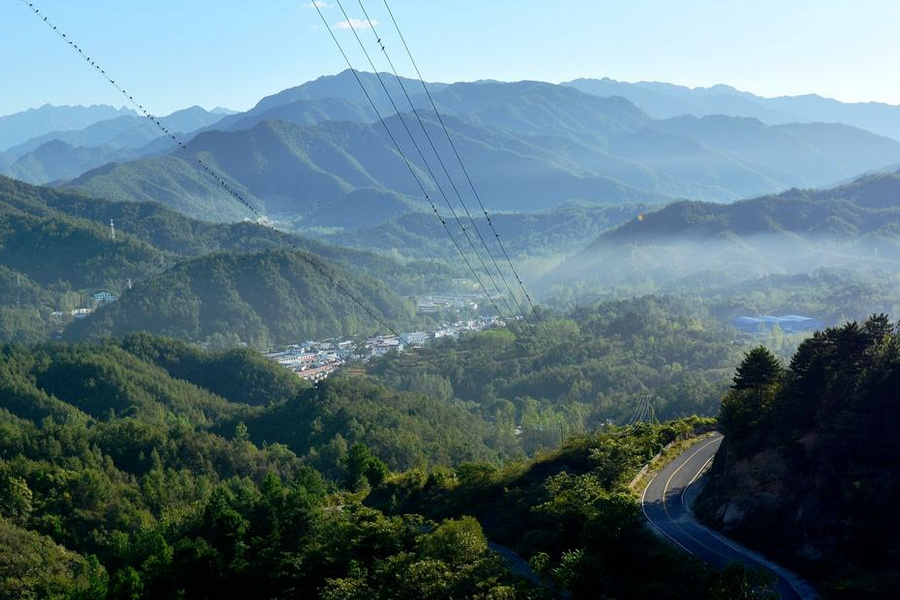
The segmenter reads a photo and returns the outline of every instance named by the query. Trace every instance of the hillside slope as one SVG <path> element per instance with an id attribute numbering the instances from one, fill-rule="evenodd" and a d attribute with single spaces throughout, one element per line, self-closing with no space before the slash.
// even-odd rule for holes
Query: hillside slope
<path id="1" fill-rule="evenodd" d="M 823 186 L 900 161 L 900 142 L 843 125 L 818 123 L 770 126 L 756 120 L 722 116 L 655 120 L 623 98 L 602 98 L 568 87 L 536 82 L 480 82 L 440 86 L 433 95 L 485 203 L 492 210 L 536 211 L 577 199 L 597 203 L 657 202 L 673 198 L 692 198 L 720 202 L 797 187 Z M 351 191 L 376 187 L 421 202 L 422 193 L 384 131 L 360 103 L 356 83 L 348 72 L 327 80 L 311 82 L 265 99 L 249 112 L 228 117 L 216 126 L 230 131 L 208 130 L 191 139 L 190 153 L 208 159 L 253 203 L 269 214 L 302 217 L 334 202 L 336 207 Z M 165 158 L 149 158 L 84 174 L 71 184 L 92 193 L 142 200 L 155 199 L 195 216 L 236 217 L 221 191 L 213 188 L 192 160 L 177 153 Z M 455 196 L 436 161 L 431 160 L 438 182 L 433 181 L 398 116 L 387 110 L 388 125 L 432 197 Z M 444 157 L 454 156 L 426 97 L 412 97 L 433 142 Z M 415 119 L 408 113 L 404 119 L 421 150 L 430 157 L 431 149 Z M 453 177 L 464 178 L 453 160 L 445 161 Z M 374 75 L 363 76 L 372 85 Z"/>
<path id="2" fill-rule="evenodd" d="M 464 276 L 458 267 L 420 260 L 400 261 L 381 254 L 351 249 L 280 232 L 254 223 L 217 224 L 194 220 L 159 204 L 107 201 L 80 194 L 29 185 L 0 176 L 0 340 L 37 341 L 70 320 L 69 310 L 91 306 L 90 295 L 103 290 L 122 295 L 131 279 L 136 290 L 179 262 L 219 252 L 229 253 L 234 261 L 251 252 L 297 249 L 315 256 L 352 279 L 377 279 L 397 294 L 415 294 L 448 289 L 452 279 Z M 312 276 L 310 285 L 317 289 L 328 285 Z M 115 222 L 116 240 L 110 238 L 109 221 Z M 392 296 L 392 301 L 402 306 L 403 302 Z M 360 291 L 366 300 L 369 288 Z M 65 314 L 50 315 L 58 310 Z M 223 328 L 220 333 L 231 333 Z"/>
<path id="3" fill-rule="evenodd" d="M 736 375 L 734 388 L 723 401 L 720 423 L 725 438 L 698 506 L 701 516 L 748 543 L 797 566 L 824 583 L 828 599 L 895 597 L 900 591 L 900 547 L 895 533 L 900 526 L 896 505 L 900 500 L 900 479 L 895 458 L 900 449 L 894 432 L 900 424 L 895 392 L 900 381 L 900 337 L 886 316 L 880 315 L 860 324 L 855 322 L 818 333 L 799 347 L 785 372 L 779 366 L 759 368 L 770 361 L 758 352 L 747 357 Z"/>
<path id="4" fill-rule="evenodd" d="M 302 252 L 264 251 L 247 255 L 213 254 L 184 262 L 126 292 L 119 301 L 102 308 L 87 318 L 73 323 L 65 330 L 64 337 L 71 340 L 109 336 L 118 337 L 133 331 L 146 331 L 196 341 L 204 341 L 216 335 L 228 334 L 259 347 L 332 337 L 371 334 L 382 330 L 384 321 L 398 328 L 412 325 L 415 308 L 399 298 L 381 283 L 366 277 L 350 275 L 312 255 Z M 366 306 L 360 307 L 344 293 L 330 286 L 330 278 L 338 281 Z M 321 271 L 328 273 L 328 280 L 322 276 Z"/>
<path id="5" fill-rule="evenodd" d="M 900 173 L 878 173 L 862 177 L 842 186 L 821 190 L 794 190 L 726 205 L 687 201 L 674 203 L 656 212 L 641 216 L 601 236 L 584 251 L 564 263 L 546 279 L 545 284 L 581 282 L 585 285 L 613 285 L 626 283 L 658 285 L 704 274 L 719 278 L 721 284 L 765 275 L 809 272 L 821 267 L 845 267 L 860 270 L 892 270 L 900 259 Z"/>

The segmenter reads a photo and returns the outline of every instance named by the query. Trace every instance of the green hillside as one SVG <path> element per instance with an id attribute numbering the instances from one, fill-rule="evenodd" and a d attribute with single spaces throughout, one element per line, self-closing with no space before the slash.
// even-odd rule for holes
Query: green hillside
<path id="1" fill-rule="evenodd" d="M 247 253 L 295 248 L 316 257 L 354 281 L 379 280 L 396 294 L 415 294 L 448 288 L 451 279 L 465 275 L 456 267 L 418 260 L 400 262 L 388 256 L 345 248 L 279 232 L 254 223 L 218 224 L 190 219 L 159 204 L 123 202 L 96 199 L 83 194 L 38 187 L 0 177 L 0 334 L 0 340 L 38 341 L 69 320 L 68 310 L 91 306 L 86 298 L 99 291 L 124 292 L 130 278 L 135 284 L 135 294 L 146 284 L 153 294 L 160 290 L 150 283 L 166 269 L 183 261 L 222 252 L 231 253 L 226 272 Z M 318 332 L 346 315 L 354 315 L 355 304 L 341 306 L 341 299 L 333 301 L 322 280 L 312 272 L 299 271 L 312 278 L 308 285 L 318 289 L 298 298 L 316 297 L 319 304 L 302 318 L 323 317 Z M 389 303 L 402 307 L 396 314 L 388 309 L 382 316 L 398 324 L 408 322 L 405 304 L 391 294 Z M 250 338 L 262 339 L 269 335 L 267 325 L 252 317 L 239 328 L 244 333 L 260 327 Z M 377 303 L 384 300 L 385 289 L 367 284 L 356 290 L 364 300 L 371 291 Z M 351 319 L 347 328 L 337 327 L 325 337 L 346 331 L 362 332 Z M 199 330 L 173 325 L 171 331 L 186 335 Z M 109 221 L 114 220 L 117 233 L 115 241 L 110 238 Z M 242 289 L 254 285 L 246 272 Z M 60 317 L 50 318 L 53 311 L 67 312 Z M 283 281 L 267 282 L 280 290 Z M 280 329 L 288 315 L 276 319 Z M 297 293 L 299 281 L 287 286 Z M 232 333 L 223 326 L 219 333 Z M 297 316 L 301 313 L 288 311 L 289 315 Z M 266 315 L 278 311 L 265 309 Z M 128 307 L 142 306 L 138 301 Z M 125 327 L 122 332 L 136 329 Z"/>
<path id="2" fill-rule="evenodd" d="M 751 573 L 715 573 L 682 558 L 642 528 L 624 484 L 663 443 L 704 430 L 709 423 L 697 420 L 645 427 L 625 438 L 615 431 L 574 438 L 558 451 L 527 463 L 511 463 L 498 471 L 496 458 L 479 439 L 491 426 L 462 407 L 415 393 L 396 392 L 360 378 L 329 380 L 317 388 L 296 390 L 279 377 L 273 382 L 264 361 L 248 352 L 206 353 L 166 339 L 142 335 L 117 343 L 0 348 L 0 534 L 5 550 L 0 567 L 0 595 L 12 598 L 186 598 L 307 597 L 340 598 L 348 588 L 361 597 L 419 597 L 424 589 L 436 588 L 433 598 L 526 598 L 556 600 L 598 586 L 625 599 L 644 597 L 649 589 L 668 589 L 667 599 L 734 600 L 714 589 L 754 581 Z M 545 580 L 525 580 L 489 547 L 486 534 L 518 548 Z M 637 549 L 653 570 L 635 582 Z M 532 532 L 520 541 L 509 535 L 513 529 Z M 266 408 L 242 399 L 269 398 Z"/>
<path id="3" fill-rule="evenodd" d="M 702 280 L 715 286 L 740 282 L 772 274 L 781 275 L 808 273 L 824 267 L 887 273 L 896 268 L 900 253 L 900 173 L 876 173 L 834 188 L 821 190 L 794 190 L 726 205 L 700 202 L 678 202 L 629 222 L 602 235 L 584 251 L 566 261 L 544 279 L 543 285 L 576 285 L 584 290 L 621 287 L 645 293 Z"/>
<path id="4" fill-rule="evenodd" d="M 119 164 L 112 163 L 87 172 L 67 184 L 77 190 L 92 196 L 140 202 L 160 202 L 183 213 L 199 218 L 214 221 L 237 221 L 255 216 L 244 207 L 195 163 L 188 163 L 174 155 Z M 262 202 L 257 199 L 238 182 L 230 180 L 229 184 L 239 191 L 246 200 L 256 207 L 262 206 Z"/>
<path id="5" fill-rule="evenodd" d="M 120 287 L 128 277 L 138 278 L 167 259 L 167 254 L 133 237 L 123 236 L 113 241 L 106 225 L 70 216 L 47 206 L 35 192 L 36 188 L 0 177 L 0 265 L 26 275 L 30 281 L 45 287 L 67 287 L 78 290 L 103 286 L 115 280 Z"/>
<path id="6" fill-rule="evenodd" d="M 623 224 L 649 208 L 648 205 L 597 206 L 584 203 L 570 203 L 553 209 L 531 213 L 496 213 L 490 217 L 506 249 L 514 258 L 549 257 L 577 252 L 605 231 Z M 418 213 L 404 215 L 370 227 L 321 235 L 323 239 L 338 245 L 391 252 L 395 250 L 404 256 L 413 257 L 431 256 L 453 261 L 459 255 L 433 214 Z M 503 259 L 502 251 L 493 241 L 493 234 L 485 219 L 472 212 L 476 226 L 488 242 L 497 259 Z M 463 212 L 460 217 L 469 224 Z M 455 222 L 450 223 L 456 232 Z"/>
<path id="7" fill-rule="evenodd" d="M 352 275 L 308 253 L 274 250 L 247 254 L 212 254 L 180 263 L 156 277 L 140 282 L 117 302 L 102 308 L 86 319 L 72 323 L 65 331 L 66 339 L 118 337 L 133 331 L 147 331 L 195 341 L 205 341 L 217 335 L 229 334 L 262 349 L 271 344 L 296 343 L 303 340 L 377 333 L 383 329 L 382 322 L 401 328 L 413 325 L 414 307 L 399 298 L 383 284 L 367 277 Z M 366 305 L 362 308 L 321 275 L 320 270 L 325 272 Z"/>
<path id="8" fill-rule="evenodd" d="M 803 571 L 824 585 L 828 598 L 861 599 L 891 597 L 900 591 L 897 566 L 898 542 L 894 533 L 900 526 L 896 509 L 900 496 L 895 458 L 899 450 L 895 433 L 900 421 L 895 394 L 900 380 L 900 338 L 887 316 L 879 315 L 863 323 L 854 322 L 818 333 L 801 345 L 785 369 L 761 348 L 748 355 L 735 375 L 733 388 L 723 401 L 719 424 L 726 437 L 715 461 L 712 476 L 700 499 L 700 515 L 738 538 Z"/>
<path id="9" fill-rule="evenodd" d="M 195 257 L 212 252 L 249 252 L 261 250 L 295 247 L 332 261 L 353 272 L 379 278 L 400 294 L 412 294 L 444 289 L 452 278 L 466 276 L 460 268 L 424 260 L 409 260 L 402 263 L 383 255 L 361 249 L 357 250 L 300 236 L 276 231 L 269 227 L 246 221 L 232 224 L 216 223 L 191 218 L 155 202 L 132 202 L 101 199 L 76 192 L 27 185 L 11 179 L 0 177 L 0 200 L 17 198 L 17 207 L 35 214 L 45 214 L 48 208 L 69 217 L 91 221 L 103 227 L 107 234 L 109 221 L 113 220 L 120 236 L 138 239 L 163 252 L 186 258 Z M 391 250 L 373 245 L 372 250 Z"/>

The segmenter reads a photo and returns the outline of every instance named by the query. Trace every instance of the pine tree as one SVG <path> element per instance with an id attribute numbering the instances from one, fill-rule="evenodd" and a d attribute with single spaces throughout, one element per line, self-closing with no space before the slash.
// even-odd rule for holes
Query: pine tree
<path id="1" fill-rule="evenodd" d="M 748 353 L 737 370 L 733 380 L 732 388 L 738 390 L 759 390 L 775 383 L 781 375 L 782 368 L 777 358 L 765 347 L 759 346 Z"/>

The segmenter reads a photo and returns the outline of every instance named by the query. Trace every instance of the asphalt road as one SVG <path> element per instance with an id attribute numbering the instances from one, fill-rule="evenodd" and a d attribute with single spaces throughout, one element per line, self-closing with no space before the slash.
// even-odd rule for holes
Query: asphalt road
<path id="1" fill-rule="evenodd" d="M 697 557 L 714 568 L 720 568 L 732 562 L 739 562 L 753 569 L 766 569 L 772 571 L 777 578 L 777 589 L 784 600 L 803 600 L 816 597 L 811 588 L 782 568 L 701 525 L 697 522 L 689 508 L 690 498 L 696 490 L 696 486 L 691 487 L 700 477 L 715 455 L 722 441 L 722 435 L 700 441 L 683 453 L 659 472 L 648 485 L 641 497 L 642 508 L 646 518 L 657 532 L 684 551 Z"/>

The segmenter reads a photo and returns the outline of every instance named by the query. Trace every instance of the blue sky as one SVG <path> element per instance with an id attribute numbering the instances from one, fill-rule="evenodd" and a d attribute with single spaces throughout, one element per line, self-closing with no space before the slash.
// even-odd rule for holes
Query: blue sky
<path id="1" fill-rule="evenodd" d="M 556 82 L 581 77 L 610 77 L 626 81 L 655 80 L 697 86 L 724 83 L 763 95 L 815 93 L 843 100 L 900 103 L 900 46 L 900 3 L 895 0 L 560 0 L 393 0 L 392 6 L 428 80 L 451 81 L 490 78 L 504 80 L 533 79 Z M 160 115 L 192 104 L 247 109 L 261 97 L 344 68 L 344 64 L 309 0 L 38 0 L 36 4 L 95 58 L 141 102 Z M 44 104 L 122 103 L 121 98 L 17 0 L 0 1 L 0 82 L 0 115 Z M 410 75 L 380 0 L 364 0 L 401 71 Z M 359 67 L 364 64 L 349 30 L 337 31 Z M 344 19 L 332 0 L 323 9 L 332 27 Z M 352 18 L 363 17 L 356 0 L 342 0 Z"/>

